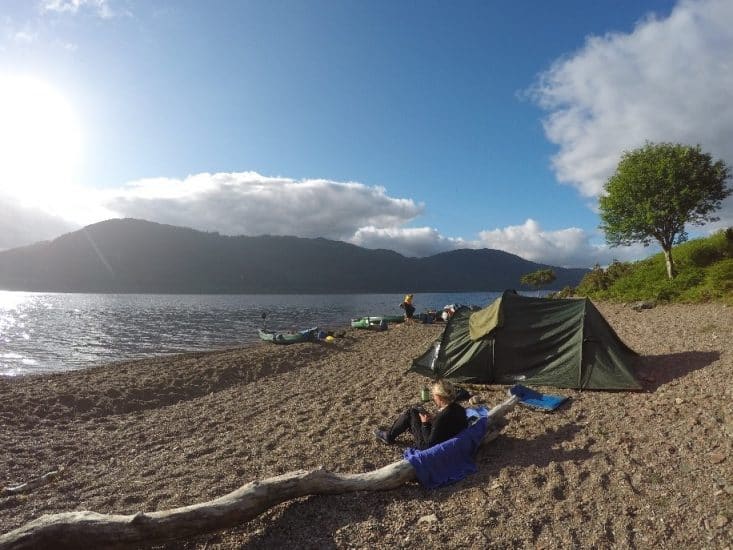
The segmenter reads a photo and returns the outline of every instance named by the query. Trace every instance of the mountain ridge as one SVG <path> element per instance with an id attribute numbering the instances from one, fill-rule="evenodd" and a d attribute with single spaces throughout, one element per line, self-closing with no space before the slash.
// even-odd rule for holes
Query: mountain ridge
<path id="1" fill-rule="evenodd" d="M 459 249 L 421 258 L 409 258 L 391 250 L 362 248 L 353 244 L 325 239 L 284 236 L 230 236 L 141 220 L 126 218 L 99 222 L 51 240 L 0 252 L 0 289 L 52 292 L 185 293 L 191 294 L 206 293 L 236 294 L 304 293 L 447 292 L 498 291 L 507 288 L 527 289 L 518 282 L 522 274 L 551 267 L 558 276 L 553 287 L 576 286 L 588 269 L 567 269 L 535 263 L 506 252 L 492 249 Z"/>

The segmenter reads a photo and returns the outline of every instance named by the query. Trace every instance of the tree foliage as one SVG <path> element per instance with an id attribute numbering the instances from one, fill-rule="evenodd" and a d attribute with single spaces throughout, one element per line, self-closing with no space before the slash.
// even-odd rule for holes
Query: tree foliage
<path id="1" fill-rule="evenodd" d="M 586 274 L 576 289 L 576 295 L 589 297 L 594 299 L 621 302 L 644 300 L 683 302 L 699 302 L 720 300 L 733 306 L 733 227 L 702 238 L 692 239 L 675 247 L 675 264 L 679 272 L 673 280 L 665 276 L 665 258 L 662 252 L 632 263 L 615 261 L 605 268 L 597 265 Z"/>
<path id="2" fill-rule="evenodd" d="M 550 284 L 556 280 L 556 275 L 554 271 L 548 268 L 549 269 L 543 269 L 523 275 L 520 279 L 520 283 L 524 285 L 528 285 L 538 289 L 543 286 Z"/>
<path id="3" fill-rule="evenodd" d="M 583 277 L 578 287 L 578 293 L 582 295 L 591 295 L 606 290 L 612 286 L 615 281 L 630 274 L 633 270 L 632 264 L 614 259 L 611 265 L 604 269 L 599 264 L 595 264 L 594 268 Z"/>
<path id="4" fill-rule="evenodd" d="M 710 154 L 702 152 L 699 145 L 694 147 L 679 144 L 647 142 L 643 147 L 630 151 L 624 152 L 615 172 L 605 184 L 605 195 L 600 198 L 599 206 L 602 223 L 600 227 L 605 233 L 607 243 L 612 246 L 627 245 L 638 242 L 646 246 L 655 240 L 660 244 L 665 254 L 668 278 L 673 278 L 675 273 L 671 252 L 672 246 L 687 240 L 686 225 L 699 225 L 719 219 L 713 215 L 721 206 L 723 200 L 733 192 L 725 186 L 731 174 L 728 166 L 721 160 L 713 161 Z"/>

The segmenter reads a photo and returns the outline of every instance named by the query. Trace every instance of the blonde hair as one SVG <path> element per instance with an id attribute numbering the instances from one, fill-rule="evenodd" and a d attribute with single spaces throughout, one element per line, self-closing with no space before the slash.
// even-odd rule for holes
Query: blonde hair
<path id="1" fill-rule="evenodd" d="M 432 393 L 440 397 L 444 400 L 450 403 L 454 401 L 456 396 L 456 390 L 453 384 L 447 380 L 441 379 L 434 382 L 432 386 Z"/>

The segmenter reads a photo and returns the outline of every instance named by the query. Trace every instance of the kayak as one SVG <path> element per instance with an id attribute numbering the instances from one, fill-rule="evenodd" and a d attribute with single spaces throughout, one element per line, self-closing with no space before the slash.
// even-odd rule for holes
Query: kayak
<path id="1" fill-rule="evenodd" d="M 370 316 L 351 319 L 351 327 L 354 328 L 377 329 L 381 329 L 382 323 L 397 323 L 405 321 L 402 315 L 384 315 L 382 316 Z"/>
<path id="2" fill-rule="evenodd" d="M 263 341 L 272 342 L 276 344 L 289 344 L 316 340 L 319 330 L 318 326 L 312 328 L 294 332 L 279 332 L 260 329 L 258 330 L 259 336 Z"/>
<path id="3" fill-rule="evenodd" d="M 388 323 L 397 323 L 404 322 L 405 318 L 404 315 L 386 315 L 381 317 Z"/>
<path id="4" fill-rule="evenodd" d="M 387 323 L 383 321 L 381 317 L 365 317 L 361 318 L 351 319 L 351 327 L 355 328 L 377 330 L 383 330 L 387 327 Z"/>

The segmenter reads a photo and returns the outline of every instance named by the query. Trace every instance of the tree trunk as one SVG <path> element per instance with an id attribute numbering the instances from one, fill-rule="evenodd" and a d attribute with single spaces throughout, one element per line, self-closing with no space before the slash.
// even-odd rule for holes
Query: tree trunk
<path id="1" fill-rule="evenodd" d="M 405 459 L 376 470 L 360 474 L 337 474 L 322 470 L 290 472 L 279 476 L 249 483 L 230 493 L 211 501 L 163 511 L 130 515 L 102 514 L 89 511 L 82 511 L 45 515 L 5 534 L 0 536 L 0 550 L 14 550 L 38 548 L 129 548 L 140 544 L 185 538 L 236 526 L 257 516 L 273 506 L 293 498 L 318 494 L 337 494 L 354 491 L 372 491 L 393 489 L 416 478 L 415 471 Z M 515 395 L 489 411 L 489 429 L 482 441 L 482 445 L 497 438 L 504 425 L 503 417 L 513 409 L 518 400 Z"/>
<path id="2" fill-rule="evenodd" d="M 669 248 L 663 248 L 668 278 L 671 280 L 676 276 L 676 272 L 672 256 L 672 251 L 671 247 Z"/>

